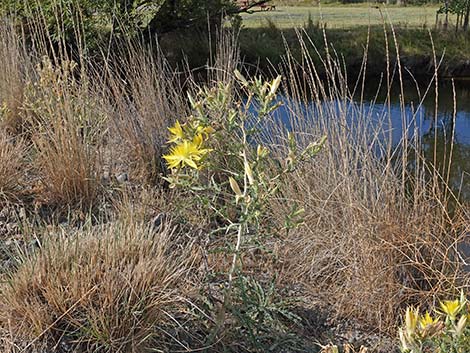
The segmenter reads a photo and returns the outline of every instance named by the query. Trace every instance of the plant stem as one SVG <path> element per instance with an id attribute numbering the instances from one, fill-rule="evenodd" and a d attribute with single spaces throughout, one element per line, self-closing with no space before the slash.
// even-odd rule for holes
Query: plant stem
<path id="1" fill-rule="evenodd" d="M 235 272 L 241 246 L 242 238 L 243 234 L 244 220 L 246 223 L 246 217 L 248 214 L 248 208 L 246 204 L 241 217 L 241 221 L 239 224 L 237 235 L 237 241 L 235 249 L 232 260 L 232 265 L 229 274 L 229 291 L 232 285 L 234 272 Z M 243 122 L 242 121 L 241 128 L 243 136 L 243 150 L 242 154 L 243 160 L 244 167 L 248 162 L 246 150 L 247 137 L 245 129 Z M 247 172 L 244 168 L 244 181 L 243 196 L 242 200 L 246 203 L 246 196 L 248 188 L 248 183 Z"/>

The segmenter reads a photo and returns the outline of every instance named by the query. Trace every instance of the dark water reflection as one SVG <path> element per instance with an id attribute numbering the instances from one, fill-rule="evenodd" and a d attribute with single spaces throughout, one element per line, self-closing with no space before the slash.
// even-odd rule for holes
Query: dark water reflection
<path id="1" fill-rule="evenodd" d="M 460 194 L 462 199 L 470 202 L 470 85 L 455 84 L 455 91 L 450 81 L 439 85 L 437 110 L 436 108 L 435 88 L 431 86 L 424 99 L 420 98 L 425 95 L 427 87 L 416 87 L 412 82 L 406 82 L 404 86 L 404 110 L 401 105 L 401 91 L 397 84 L 392 90 L 389 105 L 385 92 L 379 92 L 373 87 L 363 95 L 363 105 L 359 104 L 361 96 L 357 95 L 347 106 L 348 112 L 348 119 L 351 124 L 358 115 L 365 116 L 372 121 L 381 121 L 389 126 L 383 126 L 386 131 L 391 130 L 392 139 L 394 144 L 398 144 L 403 136 L 404 126 L 407 126 L 408 136 L 411 140 L 416 132 L 419 134 L 423 151 L 427 160 L 431 162 L 434 161 L 434 150 L 438 151 L 436 161 L 441 171 L 448 160 L 451 149 L 453 157 L 450 172 L 450 183 L 455 192 Z M 306 117 L 314 119 L 319 109 L 324 109 L 317 104 L 298 104 Z M 280 118 L 289 126 L 287 104 L 279 110 Z M 331 101 L 325 104 L 331 105 Z M 338 103 L 338 107 L 343 103 Z"/>
<path id="2" fill-rule="evenodd" d="M 450 171 L 450 186 L 465 200 L 470 201 L 470 86 L 457 83 L 453 86 L 450 81 L 442 84 L 438 87 L 438 99 L 436 100 L 435 88 L 431 87 L 424 99 L 420 98 L 419 90 L 423 96 L 428 87 L 417 87 L 408 82 L 404 86 L 405 108 L 407 119 L 415 114 L 424 154 L 428 161 L 434 161 L 434 154 L 436 150 L 436 162 L 441 171 L 445 169 L 452 150 L 452 161 Z M 392 126 L 394 133 L 394 143 L 400 141 L 395 136 L 399 136 L 403 133 L 402 115 L 400 107 L 400 90 L 395 86 L 391 96 L 391 107 Z M 385 97 L 381 94 L 377 102 L 383 102 Z M 379 109 L 384 105 L 379 103 L 372 109 Z M 366 99 L 370 100 L 372 96 L 368 94 Z"/>

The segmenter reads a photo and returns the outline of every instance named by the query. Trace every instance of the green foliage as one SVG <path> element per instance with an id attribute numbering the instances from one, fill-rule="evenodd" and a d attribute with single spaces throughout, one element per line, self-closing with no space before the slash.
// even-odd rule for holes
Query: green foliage
<path id="1" fill-rule="evenodd" d="M 448 24 L 448 14 L 452 14 L 457 15 L 456 28 L 457 30 L 460 24 L 465 31 L 468 29 L 470 12 L 470 0 L 444 0 L 442 6 L 438 9 L 438 14 L 446 14 L 445 25 L 446 27 Z"/>
<path id="2" fill-rule="evenodd" d="M 445 13 L 456 14 L 462 15 L 466 10 L 469 5 L 468 6 L 469 2 L 468 0 L 450 0 L 443 3 L 437 12 L 441 14 Z"/>
<path id="3" fill-rule="evenodd" d="M 12 15 L 20 23 L 32 30 L 32 26 L 39 26 L 46 25 L 47 30 L 54 41 L 64 40 L 68 42 L 75 42 L 75 35 L 79 33 L 84 36 L 88 43 L 92 44 L 94 40 L 94 36 L 98 33 L 98 29 L 103 28 L 108 24 L 110 16 L 113 13 L 115 1 L 107 0 L 103 1 L 81 0 L 27 0 L 23 1 L 5 0 L 0 3 L 0 15 Z"/>
<path id="4" fill-rule="evenodd" d="M 30 25 L 39 20 L 45 24 L 49 33 L 54 41 L 64 40 L 71 45 L 77 41 L 78 34 L 90 46 L 96 43 L 102 35 L 112 31 L 113 35 L 135 35 L 140 32 L 147 34 L 163 33 L 182 28 L 192 27 L 207 28 L 207 20 L 219 22 L 225 14 L 235 9 L 233 1 L 229 0 L 138 0 L 105 0 L 101 1 L 83 0 L 27 0 L 23 1 L 5 0 L 0 3 L 0 15 L 8 14 L 14 16 L 19 23 Z"/>
<path id="5" fill-rule="evenodd" d="M 234 2 L 230 0 L 183 0 L 177 1 L 171 0 L 161 1 L 149 1 L 154 6 L 160 6 L 159 12 L 162 19 L 166 18 L 166 22 L 173 20 L 186 20 L 189 22 L 200 21 L 209 17 L 220 16 L 226 11 L 234 9 Z"/>
<path id="6" fill-rule="evenodd" d="M 229 304 L 227 308 L 235 317 L 237 325 L 235 329 L 237 333 L 246 337 L 251 347 L 260 352 L 265 352 L 267 347 L 273 348 L 291 339 L 288 334 L 289 330 L 289 324 L 295 323 L 299 323 L 301 319 L 291 311 L 290 307 L 292 303 L 284 299 L 279 295 L 273 279 L 268 285 L 264 286 L 254 278 L 245 276 L 239 276 L 235 281 L 231 298 L 238 300 Z M 278 335 L 273 335 L 274 331 Z"/>

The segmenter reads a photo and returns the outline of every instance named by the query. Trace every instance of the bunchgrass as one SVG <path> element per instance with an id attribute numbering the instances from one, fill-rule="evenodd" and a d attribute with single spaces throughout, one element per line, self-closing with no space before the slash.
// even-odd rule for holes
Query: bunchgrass
<path id="1" fill-rule="evenodd" d="M 41 193 L 45 202 L 58 205 L 91 207 L 100 194 L 100 175 L 101 171 L 100 160 L 100 149 L 105 130 L 106 115 L 99 109 L 100 105 L 96 97 L 92 97 L 86 82 L 87 78 L 82 75 L 80 83 L 74 77 L 74 63 L 65 60 L 59 66 L 55 66 L 46 58 L 38 67 L 39 78 L 37 82 L 29 83 L 25 95 L 25 109 L 29 125 L 31 140 L 35 153 L 34 160 L 35 168 L 39 176 Z"/>
<path id="2" fill-rule="evenodd" d="M 28 164 L 26 160 L 27 152 L 27 147 L 23 140 L 19 139 L 16 140 L 3 131 L 0 134 L 0 204 L 4 201 L 8 201 L 19 202 L 23 198 L 25 185 L 26 181 L 23 174 L 28 170 Z"/>
<path id="3" fill-rule="evenodd" d="M 190 270 L 196 255 L 191 249 L 190 243 L 182 247 L 176 247 L 180 235 L 167 227 L 157 231 L 139 222 L 121 222 L 68 233 L 64 231 L 49 236 L 36 253 L 24 258 L 20 267 L 2 288 L 1 295 L 2 327 L 9 327 L 15 340 L 24 339 L 30 345 L 47 342 L 51 348 L 61 343 L 93 351 L 97 350 L 111 352 L 121 351 L 130 352 L 147 347 L 151 344 L 160 345 L 154 340 L 165 331 L 186 292 L 191 289 Z"/>

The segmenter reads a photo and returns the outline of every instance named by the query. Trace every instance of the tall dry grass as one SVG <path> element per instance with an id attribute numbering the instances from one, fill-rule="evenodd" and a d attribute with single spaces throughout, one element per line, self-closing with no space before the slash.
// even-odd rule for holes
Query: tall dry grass
<path id="1" fill-rule="evenodd" d="M 26 145 L 23 140 L 19 139 L 16 140 L 9 136 L 3 131 L 0 131 L 0 205 L 3 200 L 4 201 L 19 202 L 24 194 L 24 189 L 26 182 L 25 177 L 25 173 L 28 169 L 28 165 L 26 159 L 28 150 Z"/>
<path id="2" fill-rule="evenodd" d="M 123 44 L 105 69 L 104 90 L 109 113 L 112 118 L 110 124 L 113 134 L 111 142 L 113 146 L 112 159 L 117 170 L 127 170 L 133 180 L 154 184 L 161 182 L 160 178 L 163 168 L 161 157 L 166 140 L 167 128 L 175 119 L 188 113 L 186 99 L 178 73 L 172 70 L 161 52 L 157 49 L 129 41 Z"/>
<path id="3" fill-rule="evenodd" d="M 13 26 L 9 21 L 0 19 L 0 114 L 0 123 L 1 127 L 11 133 L 20 133 L 22 128 L 21 109 L 23 101 L 23 94 L 25 82 L 25 78 L 28 73 L 30 64 L 29 59 L 24 50 L 25 49 Z"/>
<path id="4" fill-rule="evenodd" d="M 17 157 L 2 166 L 12 166 L 9 173 L 18 180 L 29 179 L 24 187 L 33 192 L 39 202 L 58 205 L 65 208 L 79 206 L 90 207 L 97 199 L 101 192 L 100 180 L 102 171 L 100 153 L 102 138 L 106 131 L 104 111 L 100 110 L 100 97 L 91 85 L 88 77 L 64 54 L 55 53 L 53 48 L 48 48 L 50 39 L 43 30 L 32 38 L 33 43 L 26 44 L 23 36 L 12 23 L 2 19 L 0 35 L 0 119 L 1 133 L 10 135 L 20 142 L 16 143 L 18 149 L 13 152 L 2 136 L 3 155 L 18 153 Z M 29 161 L 20 168 L 13 168 L 13 164 L 25 159 Z M 21 151 L 19 145 L 24 145 Z"/>
<path id="5" fill-rule="evenodd" d="M 0 23 L 0 193 L 2 201 L 19 201 L 24 195 L 25 180 L 24 176 L 30 169 L 27 162 L 28 146 L 20 135 L 23 128 L 22 110 L 25 81 L 30 69 L 30 61 L 24 50 L 23 44 L 10 21 L 3 19 Z"/>
<path id="6" fill-rule="evenodd" d="M 167 127 L 171 125 L 178 119 L 182 120 L 191 113 L 188 102 L 188 93 L 194 94 L 199 88 L 201 77 L 211 85 L 223 82 L 227 84 L 233 80 L 233 72 L 240 61 L 236 34 L 221 31 L 215 35 L 208 35 L 216 38 L 217 44 L 213 45 L 215 49 L 208 59 L 207 65 L 198 78 L 186 62 L 181 70 L 171 67 L 157 43 L 143 44 L 135 40 L 122 41 L 105 65 L 102 90 L 105 94 L 112 133 L 111 141 L 113 168 L 119 170 L 128 169 L 131 179 L 142 181 L 152 184 L 161 183 L 161 174 L 166 171 L 160 155 L 164 153 L 167 137 Z"/>
<path id="7" fill-rule="evenodd" d="M 302 284 L 306 289 L 306 294 L 324 301 L 339 318 L 349 317 L 361 322 L 371 330 L 393 333 L 402 307 L 409 304 L 425 306 L 445 293 L 453 293 L 468 286 L 470 277 L 465 270 L 460 248 L 470 228 L 467 212 L 445 184 L 445 171 L 440 171 L 428 160 L 424 160 L 416 115 L 405 110 L 405 97 L 401 96 L 402 136 L 400 142 L 392 141 L 390 107 L 391 72 L 397 71 L 396 81 L 402 82 L 403 73 L 398 63 L 390 63 L 389 76 L 382 83 L 388 91 L 388 98 L 378 116 L 363 99 L 365 85 L 373 83 L 366 77 L 367 55 L 365 54 L 361 73 L 352 85 L 333 50 L 323 61 L 327 77 L 320 77 L 307 48 L 310 43 L 301 39 L 304 50 L 303 66 L 297 70 L 291 58 L 287 58 L 284 74 L 288 82 L 286 109 L 290 125 L 296 133 L 299 144 L 305 145 L 323 135 L 328 137 L 325 147 L 316 159 L 305 165 L 280 186 L 282 195 L 272 206 L 275 218 L 281 221 L 290 210 L 288 204 L 294 202 L 305 209 L 304 224 L 299 228 L 289 232 L 279 245 L 285 271 L 284 276 L 287 281 Z M 460 215 L 449 212 L 451 203 L 461 211 Z M 274 143 L 284 145 L 285 141 L 281 135 Z M 461 214 L 467 214 L 465 222 Z"/>
<path id="8" fill-rule="evenodd" d="M 72 207 L 79 206 L 90 207 L 97 202 L 101 192 L 101 176 L 102 172 L 101 157 L 102 140 L 106 132 L 106 113 L 100 109 L 100 95 L 94 95 L 86 76 L 80 77 L 80 82 L 75 77 L 75 62 L 65 60 L 57 64 L 53 64 L 49 59 L 45 59 L 37 68 L 39 77 L 37 81 L 28 83 L 25 101 L 25 108 L 30 126 L 31 141 L 35 151 L 34 165 L 39 177 L 41 188 L 41 194 L 48 203 Z"/>

